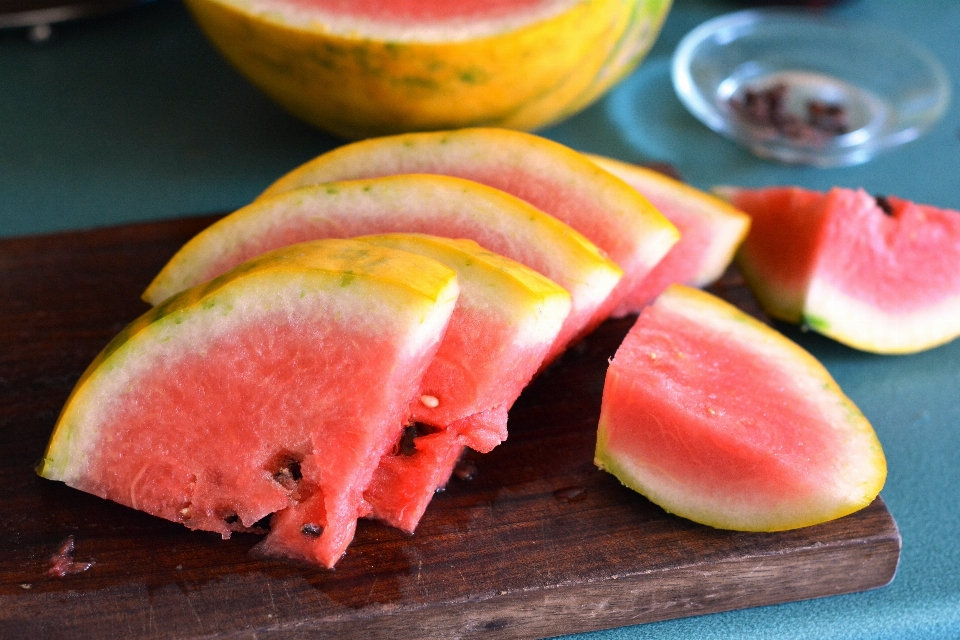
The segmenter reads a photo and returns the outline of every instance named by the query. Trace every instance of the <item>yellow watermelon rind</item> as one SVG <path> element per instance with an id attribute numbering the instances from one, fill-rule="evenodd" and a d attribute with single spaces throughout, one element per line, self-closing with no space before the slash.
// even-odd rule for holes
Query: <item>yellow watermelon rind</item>
<path id="1" fill-rule="evenodd" d="M 521 197 L 586 236 L 623 270 L 624 276 L 611 299 L 611 310 L 654 268 L 679 239 L 679 231 L 655 207 L 634 188 L 569 147 L 536 135 L 510 130 L 480 127 L 436 132 L 409 133 L 370 139 L 346 145 L 323 154 L 295 168 L 269 186 L 260 197 L 268 197 L 294 188 L 333 181 L 403 173 L 435 173 L 473 179 Z M 637 312 L 638 308 L 623 308 L 624 313 Z M 537 181 L 532 189 L 526 180 Z"/>
<path id="2" fill-rule="evenodd" d="M 443 176 L 423 175 L 400 175 L 306 187 L 258 200 L 215 223 L 189 241 L 164 267 L 144 293 L 144 300 L 155 304 L 174 293 L 211 277 L 210 268 L 223 258 L 234 263 L 247 258 L 243 244 L 290 220 L 307 225 L 312 218 L 336 219 L 368 208 L 379 212 L 369 218 L 377 224 L 364 225 L 362 234 L 390 231 L 420 231 L 439 235 L 454 217 L 468 219 L 485 233 L 510 243 L 511 252 L 500 246 L 497 251 L 525 264 L 535 264 L 541 273 L 569 291 L 572 297 L 573 308 L 556 346 L 555 356 L 572 340 L 576 339 L 604 320 L 604 304 L 621 279 L 623 271 L 585 238 L 566 225 L 525 202 L 500 191 L 471 181 Z M 422 216 L 437 221 L 428 228 L 411 228 L 403 220 Z"/>
<path id="3" fill-rule="evenodd" d="M 668 0 L 583 0 L 560 14 L 499 34 L 458 41 L 455 31 L 448 42 L 422 42 L 381 39 L 375 34 L 337 35 L 318 23 L 311 28 L 290 25 L 277 13 L 257 14 L 221 0 L 187 0 L 187 5 L 212 42 L 236 68 L 291 113 L 334 134 L 351 139 L 416 130 L 434 130 L 468 126 L 495 126 L 526 130 L 542 127 L 588 105 L 637 64 L 657 35 L 670 5 Z"/>
<path id="4" fill-rule="evenodd" d="M 355 239 L 376 245 L 415 253 L 436 260 L 457 272 L 461 290 L 461 302 L 465 295 L 467 286 L 471 286 L 471 303 L 478 307 L 501 316 L 515 326 L 514 346 L 543 344 L 550 345 L 571 309 L 571 297 L 569 292 L 548 278 L 520 263 L 487 250 L 472 240 L 447 238 L 413 233 L 393 233 L 359 236 Z"/>

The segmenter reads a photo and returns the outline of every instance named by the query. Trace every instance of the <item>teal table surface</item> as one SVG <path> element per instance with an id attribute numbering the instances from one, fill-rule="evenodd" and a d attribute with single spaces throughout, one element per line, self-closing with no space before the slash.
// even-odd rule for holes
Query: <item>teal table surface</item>
<path id="1" fill-rule="evenodd" d="M 50 41 L 31 43 L 22 31 L 0 31 L 0 238 L 233 210 L 247 203 L 276 178 L 302 162 L 341 142 L 298 121 L 272 104 L 221 59 L 206 42 L 178 0 L 158 0 L 129 11 L 57 27 Z M 960 638 L 960 341 L 914 356 L 884 357 L 859 353 L 810 334 L 790 334 L 817 355 L 874 424 L 888 457 L 889 477 L 882 495 L 899 525 L 903 541 L 901 564 L 892 585 L 869 592 L 622 628 L 572 637 L 596 640 L 671 638 Z M 705 19 L 743 7 L 741 3 L 700 0 L 676 0 L 664 30 L 647 60 L 603 99 L 583 113 L 540 133 L 573 147 L 633 161 L 668 161 L 694 186 L 794 184 L 821 189 L 836 185 L 864 188 L 872 193 L 889 194 L 960 210 L 960 100 L 954 99 L 941 121 L 924 137 L 860 166 L 830 170 L 780 165 L 759 160 L 704 127 L 686 112 L 672 90 L 669 75 L 670 57 L 681 37 Z M 946 67 L 954 87 L 960 87 L 960 3 L 952 0 L 852 0 L 835 5 L 828 13 L 896 29 L 928 46 Z"/>

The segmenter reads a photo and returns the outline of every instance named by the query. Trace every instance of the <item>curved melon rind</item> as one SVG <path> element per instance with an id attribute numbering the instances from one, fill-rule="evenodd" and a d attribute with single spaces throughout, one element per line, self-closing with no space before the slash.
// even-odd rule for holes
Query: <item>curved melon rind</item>
<path id="1" fill-rule="evenodd" d="M 472 239 L 489 250 L 531 267 L 570 292 L 573 305 L 548 359 L 558 356 L 567 345 L 585 335 L 605 318 L 607 300 L 622 277 L 622 270 L 599 251 L 591 242 L 568 226 L 523 201 L 498 190 L 468 180 L 438 175 L 400 175 L 303 187 L 258 200 L 211 225 L 188 242 L 163 268 L 144 293 L 144 299 L 153 304 L 180 290 L 206 280 L 261 252 L 296 242 L 328 237 L 349 237 L 376 233 L 415 232 Z"/>
<path id="2" fill-rule="evenodd" d="M 638 320 L 611 363 L 605 384 L 595 459 L 596 464 L 671 513 L 717 528 L 751 531 L 776 531 L 808 526 L 847 515 L 868 505 L 878 495 L 887 474 L 883 451 L 870 424 L 815 358 L 770 328 L 707 293 L 673 284 Z M 741 406 L 749 407 L 749 413 L 737 414 Z"/>
<path id="3" fill-rule="evenodd" d="M 636 309 L 649 303 L 670 284 L 675 283 L 702 288 L 714 283 L 730 265 L 737 250 L 746 236 L 750 225 L 750 217 L 722 199 L 648 168 L 593 154 L 583 154 L 602 168 L 623 180 L 651 202 L 680 231 L 680 239 L 647 276 L 643 286 L 637 288 L 626 306 Z"/>
<path id="4" fill-rule="evenodd" d="M 473 180 L 516 196 L 573 228 L 598 247 L 624 271 L 623 277 L 609 298 L 605 310 L 607 316 L 616 309 L 617 315 L 638 312 L 642 305 L 631 302 L 631 294 L 679 239 L 679 232 L 649 201 L 624 181 L 599 167 L 581 154 L 559 143 L 531 134 L 492 128 L 472 128 L 452 131 L 404 134 L 371 139 L 342 146 L 305 163 L 274 182 L 260 197 L 267 197 L 295 188 L 334 181 L 413 173 L 448 175 Z"/>
<path id="5" fill-rule="evenodd" d="M 856 349 L 873 353 L 892 355 L 909 354 L 946 344 L 960 336 L 960 294 L 954 296 L 918 311 L 901 313 L 893 316 L 859 300 L 834 287 L 827 281 L 813 279 L 807 294 L 802 322 L 815 331 Z"/>

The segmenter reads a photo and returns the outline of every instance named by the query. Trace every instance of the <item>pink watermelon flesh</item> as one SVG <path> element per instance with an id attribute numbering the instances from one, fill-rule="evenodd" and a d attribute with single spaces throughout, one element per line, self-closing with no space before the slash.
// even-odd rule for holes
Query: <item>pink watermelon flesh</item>
<path id="1" fill-rule="evenodd" d="M 770 315 L 790 322 L 798 322 L 802 319 L 804 298 L 809 283 L 826 211 L 822 194 L 794 187 L 755 189 L 719 188 L 720 193 L 738 208 L 748 213 L 751 218 L 751 228 L 737 255 L 737 261 L 746 280 Z"/>
<path id="2" fill-rule="evenodd" d="M 483 422 L 494 437 L 499 437 L 498 427 L 507 423 L 507 407 L 501 406 L 480 414 L 472 415 L 460 422 L 451 424 L 444 429 L 435 431 L 420 425 L 409 426 L 402 441 L 407 441 L 404 446 L 398 445 L 382 460 L 363 496 L 370 506 L 373 517 L 409 533 L 413 533 L 436 491 L 445 486 L 465 449 L 463 433 L 472 433 L 470 440 L 475 440 L 477 432 L 483 429 Z"/>
<path id="3" fill-rule="evenodd" d="M 384 456 L 365 497 L 372 508 L 372 516 L 412 533 L 435 491 L 445 483 L 465 445 L 484 454 L 507 438 L 508 410 L 541 365 L 569 310 L 569 295 L 556 284 L 510 260 L 490 254 L 472 242 L 420 236 L 412 234 L 387 234 L 361 237 L 363 241 L 418 253 L 437 260 L 457 272 L 460 294 L 441 343 L 422 380 L 418 397 L 411 404 L 411 421 L 428 433 Z M 404 491 L 396 491 L 392 485 L 403 485 Z"/>
<path id="4" fill-rule="evenodd" d="M 352 539 L 360 502 L 358 495 L 383 452 L 382 440 L 393 441 L 404 418 L 399 406 L 389 407 L 403 395 L 404 405 L 412 390 L 407 374 L 418 369 L 417 361 L 376 335 L 358 335 L 350 326 L 292 327 L 281 318 L 271 318 L 205 345 L 205 354 L 192 354 L 167 364 L 163 373 L 141 381 L 134 398 L 117 412 L 105 429 L 125 436 L 94 453 L 90 462 L 90 476 L 100 479 L 96 484 L 76 487 L 106 497 L 129 495 L 131 506 L 197 529 L 219 532 L 226 537 L 276 511 L 268 537 L 260 545 L 275 555 L 302 557 L 332 567 Z M 207 459 L 217 451 L 230 452 L 230 467 L 211 469 Z M 322 442 L 338 443 L 334 452 L 317 449 Z M 149 429 L 124 430 L 124 424 L 149 424 Z M 304 535 L 303 528 L 315 523 L 318 536 Z M 183 425 L 216 425 L 215 429 L 183 429 Z M 291 505 L 287 490 L 292 488 L 297 503 Z M 357 340 L 342 340 L 351 333 Z"/>
<path id="5" fill-rule="evenodd" d="M 67 484 L 195 529 L 219 532 L 245 531 L 273 512 L 269 532 L 255 550 L 266 555 L 288 557 L 332 567 L 352 540 L 357 520 L 369 512 L 362 495 L 381 459 L 400 437 L 410 402 L 437 347 L 454 302 L 405 309 L 399 301 L 388 299 L 392 290 L 379 284 L 361 300 L 343 303 L 340 292 L 365 286 L 348 273 L 337 286 L 316 290 L 295 275 L 286 280 L 245 277 L 241 285 L 271 295 L 252 307 L 217 280 L 196 290 L 226 295 L 224 305 L 205 295 L 202 309 L 235 317 L 228 329 L 191 328 L 160 344 L 147 343 L 152 365 L 137 375 L 98 429 L 110 437 L 109 442 L 90 451 L 83 475 Z M 149 312 L 161 318 L 182 299 L 196 296 L 192 289 Z M 435 269 L 422 259 L 409 267 Z M 164 348 L 164 359 L 151 353 Z"/>
<path id="6" fill-rule="evenodd" d="M 650 307 L 646 307 L 618 350 L 608 370 L 603 395 L 597 450 L 597 464 L 673 513 L 713 526 L 750 530 L 773 530 L 798 527 L 842 515 L 868 504 L 879 491 L 886 470 L 873 431 L 816 360 L 767 327 L 704 292 L 672 284 Z"/>
<path id="7" fill-rule="evenodd" d="M 760 358 L 744 358 L 739 344 L 706 334 L 702 326 L 657 304 L 650 308 L 618 350 L 611 368 L 607 404 L 619 406 L 610 428 L 618 430 L 617 420 L 631 415 L 654 420 L 660 428 L 643 430 L 635 440 L 623 442 L 626 453 L 648 457 L 656 450 L 659 464 L 675 478 L 695 479 L 720 494 L 749 488 L 757 500 L 773 505 L 785 497 L 803 496 L 824 479 L 816 474 L 807 479 L 783 460 L 811 458 L 831 449 L 828 434 L 818 432 L 804 433 L 806 425 L 820 413 L 798 393 L 780 393 L 794 388 L 788 373 L 773 370 Z M 628 378 L 632 390 L 643 390 L 625 397 L 622 377 Z M 771 430 L 761 423 L 777 415 L 777 427 Z M 707 444 L 731 455 L 715 456 Z M 770 456 L 769 451 L 778 451 L 779 457 Z M 717 415 L 724 416 L 719 425 Z"/>
<path id="8" fill-rule="evenodd" d="M 856 348 L 887 353 L 912 352 L 946 342 L 960 333 L 960 212 L 920 205 L 892 196 L 880 202 L 862 190 L 835 188 L 824 194 L 792 187 L 754 190 L 727 189 L 729 200 L 752 216 L 753 223 L 738 260 L 748 282 L 771 315 L 796 322 L 801 320 L 814 329 Z"/>
<path id="9" fill-rule="evenodd" d="M 516 334 L 510 325 L 494 315 L 458 306 L 453 314 L 440 347 L 423 378 L 419 394 L 411 405 L 411 420 L 442 429 L 463 419 L 459 434 L 464 444 L 482 453 L 488 452 L 507 437 L 506 412 L 502 412 L 502 419 L 497 425 L 492 418 L 471 420 L 471 416 L 483 413 L 499 406 L 511 406 L 542 363 L 550 343 L 519 345 L 512 341 Z M 429 399 L 437 399 L 435 407 Z"/>
<path id="10" fill-rule="evenodd" d="M 632 291 L 627 305 L 613 315 L 622 315 L 623 311 L 635 310 L 650 303 L 671 284 L 676 283 L 697 287 L 707 286 L 719 278 L 730 263 L 749 226 L 748 218 L 718 198 L 699 191 L 671 177 L 655 173 L 653 169 L 633 165 L 601 156 L 589 155 L 590 159 L 634 188 L 654 205 L 680 231 L 680 239 Z"/>
<path id="11" fill-rule="evenodd" d="M 317 7 L 334 14 L 411 24 L 451 20 L 480 20 L 544 9 L 558 4 L 557 0 L 487 0 L 479 1 L 455 0 L 387 0 L 283 0 L 292 5 L 299 5 L 309 8 Z"/>

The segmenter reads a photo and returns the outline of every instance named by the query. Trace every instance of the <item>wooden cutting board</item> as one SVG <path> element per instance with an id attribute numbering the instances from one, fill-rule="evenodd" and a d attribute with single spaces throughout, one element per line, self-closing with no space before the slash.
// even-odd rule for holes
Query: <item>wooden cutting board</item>
<path id="1" fill-rule="evenodd" d="M 539 377 L 510 412 L 510 439 L 487 456 L 471 455 L 445 492 L 437 494 L 415 535 L 409 536 L 373 522 L 361 522 L 354 543 L 334 571 L 256 559 L 247 554 L 258 538 L 244 533 L 228 541 L 143 514 L 37 477 L 34 472 L 59 410 L 84 368 L 115 333 L 148 308 L 138 297 L 151 278 L 183 242 L 214 219 L 209 217 L 0 241 L 0 601 L 0 637 L 101 638 L 111 637 L 250 638 L 360 637 L 364 638 L 451 637 L 530 638 L 599 629 L 876 588 L 893 579 L 901 543 L 895 522 L 880 498 L 861 512 L 830 523 L 792 532 L 753 534 L 715 530 L 669 515 L 594 467 L 592 459 L 605 367 L 633 320 L 609 321 Z M 74 560 L 94 563 L 88 570 L 61 578 L 48 576 L 51 558 L 71 535 L 75 543 Z M 719 293 L 747 305 L 752 301 L 732 275 L 720 284 Z"/>

